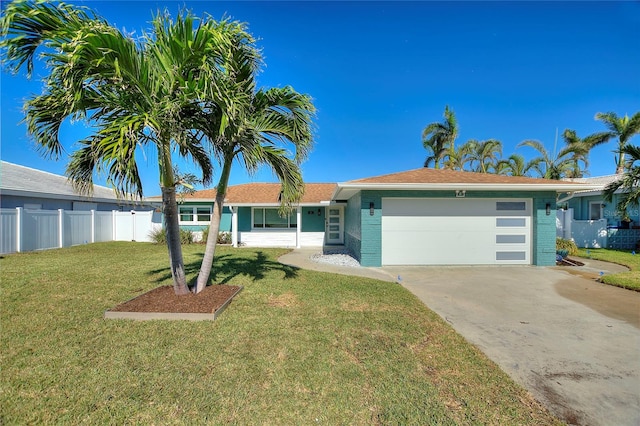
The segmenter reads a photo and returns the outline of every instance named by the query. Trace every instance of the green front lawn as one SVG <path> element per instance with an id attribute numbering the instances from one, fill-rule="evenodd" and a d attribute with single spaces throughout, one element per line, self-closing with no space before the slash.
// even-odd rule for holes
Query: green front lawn
<path id="1" fill-rule="evenodd" d="M 286 250 L 218 248 L 214 271 L 215 282 L 246 286 L 216 322 L 103 320 L 103 311 L 156 286 L 170 284 L 166 247 L 149 244 L 120 242 L 94 244 L 64 249 L 0 257 L 2 294 L 1 325 L 0 423 L 5 424 L 225 424 L 497 424 L 560 424 L 499 368 L 400 285 L 375 280 L 300 270 L 282 265 L 275 260 Z M 194 245 L 184 247 L 188 278 L 196 277 L 204 247 Z"/>
<path id="2" fill-rule="evenodd" d="M 636 254 L 634 251 L 628 250 L 598 249 L 579 249 L 578 256 L 598 260 L 619 264 L 628 267 L 631 271 L 616 274 L 606 275 L 602 277 L 601 281 L 607 284 L 634 290 L 640 292 L 640 254 Z"/>

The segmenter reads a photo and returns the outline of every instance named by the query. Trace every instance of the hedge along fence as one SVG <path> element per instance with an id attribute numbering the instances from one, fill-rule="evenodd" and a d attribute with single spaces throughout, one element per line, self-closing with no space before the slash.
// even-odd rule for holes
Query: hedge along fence
<path id="1" fill-rule="evenodd" d="M 18 207 L 14 209 L 0 209 L 0 254 L 50 249 L 104 241 L 135 241 L 148 242 L 152 241 L 150 235 L 153 230 L 162 227 L 161 216 L 153 211 L 96 211 L 40 210 L 29 210 Z"/>

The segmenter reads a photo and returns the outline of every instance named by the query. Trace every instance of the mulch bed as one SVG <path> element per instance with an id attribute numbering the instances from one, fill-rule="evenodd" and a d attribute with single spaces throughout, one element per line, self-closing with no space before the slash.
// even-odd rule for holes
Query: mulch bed
<path id="1" fill-rule="evenodd" d="M 133 299 L 123 303 L 111 309 L 111 311 L 122 312 L 142 312 L 165 313 L 204 313 L 209 314 L 213 313 L 217 310 L 235 294 L 240 288 L 239 286 L 221 285 L 212 285 L 206 287 L 203 291 L 196 295 L 192 294 L 176 296 L 172 286 L 165 286 L 156 288 Z"/>

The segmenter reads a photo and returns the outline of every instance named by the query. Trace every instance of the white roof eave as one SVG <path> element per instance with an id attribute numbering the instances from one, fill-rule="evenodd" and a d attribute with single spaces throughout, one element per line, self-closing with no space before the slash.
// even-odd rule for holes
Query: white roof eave
<path id="1" fill-rule="evenodd" d="M 566 184 L 562 183 L 547 184 L 543 183 L 538 184 L 524 183 L 502 184 L 492 183 L 374 183 L 370 184 L 356 183 L 338 183 L 332 197 L 334 199 L 339 196 L 343 192 L 353 193 L 363 190 L 439 190 L 437 191 L 452 190 L 481 191 L 526 191 L 530 192 L 539 191 L 552 191 L 558 193 L 601 189 L 601 185 L 578 184 L 567 182 Z"/>

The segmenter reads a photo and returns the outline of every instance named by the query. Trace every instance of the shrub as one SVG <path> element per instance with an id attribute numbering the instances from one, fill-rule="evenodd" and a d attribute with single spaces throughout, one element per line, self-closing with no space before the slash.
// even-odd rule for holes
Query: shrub
<path id="1" fill-rule="evenodd" d="M 574 241 L 564 239 L 557 236 L 556 241 L 556 252 L 565 252 L 569 255 L 578 255 L 578 249 Z"/>
<path id="2" fill-rule="evenodd" d="M 230 232 L 221 232 L 218 234 L 217 243 L 220 244 L 231 244 L 232 240 L 232 237 Z"/>
<path id="3" fill-rule="evenodd" d="M 150 232 L 150 236 L 154 244 L 166 244 L 166 229 L 162 228 Z M 180 240 L 182 245 L 188 244 L 192 244 L 194 239 L 193 232 L 188 230 L 184 230 L 180 229 Z"/>
<path id="4" fill-rule="evenodd" d="M 232 240 L 230 232 L 224 232 L 224 231 L 218 233 L 217 242 L 217 244 L 231 244 Z M 208 239 L 209 232 L 209 228 L 208 227 L 205 229 L 203 229 L 202 243 L 206 243 Z"/>

